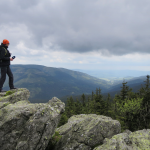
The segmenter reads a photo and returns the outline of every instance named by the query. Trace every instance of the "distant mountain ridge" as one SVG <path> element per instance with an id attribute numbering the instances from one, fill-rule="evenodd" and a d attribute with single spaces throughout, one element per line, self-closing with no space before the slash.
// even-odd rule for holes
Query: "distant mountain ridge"
<path id="1" fill-rule="evenodd" d="M 15 87 L 21 88 L 25 88 L 29 89 L 31 94 L 29 98 L 30 102 L 35 102 L 34 100 L 36 100 L 36 102 L 39 102 L 42 100 L 42 102 L 46 102 L 50 99 L 55 96 L 59 98 L 66 95 L 78 95 L 83 93 L 88 94 L 90 94 L 92 90 L 94 90 L 98 87 L 100 87 L 104 92 L 111 84 L 111 83 L 104 80 L 93 77 L 84 73 L 79 72 L 66 69 L 62 68 L 58 68 L 48 67 L 40 65 L 12 65 L 10 66 L 14 76 L 14 83 Z M 7 76 L 3 89 L 8 90 L 9 90 L 8 82 L 8 78 Z"/>
<path id="2" fill-rule="evenodd" d="M 101 93 L 104 95 L 108 95 L 108 93 L 110 93 L 112 97 L 121 90 L 123 80 L 122 79 L 120 80 L 114 79 L 113 82 L 109 80 L 105 79 L 99 79 L 97 78 L 81 72 L 69 70 L 70 69 L 58 68 L 48 67 L 40 65 L 10 65 L 12 71 L 14 76 L 14 83 L 15 87 L 21 88 L 25 88 L 29 89 L 30 93 L 30 95 L 29 100 L 34 103 L 35 102 L 46 102 L 55 96 L 59 98 L 66 96 L 77 95 L 86 94 L 88 95 L 92 93 L 97 88 L 101 88 Z M 133 92 L 135 92 L 141 88 L 141 84 L 145 85 L 144 84 L 145 79 L 146 81 L 146 76 L 147 75 L 139 77 L 131 78 L 130 77 L 124 80 L 129 83 L 126 84 L 131 88 L 133 88 Z M 8 81 L 8 76 L 6 76 L 6 80 L 3 87 L 4 90 L 9 90 Z"/>
<path id="3" fill-rule="evenodd" d="M 116 78 L 126 78 L 130 77 L 132 78 L 136 77 L 145 76 L 146 74 L 150 74 L 150 71 L 146 71 L 130 70 L 90 70 L 76 69 L 72 69 L 75 71 L 79 71 L 90 75 L 98 78 L 105 78 L 109 79 Z"/>

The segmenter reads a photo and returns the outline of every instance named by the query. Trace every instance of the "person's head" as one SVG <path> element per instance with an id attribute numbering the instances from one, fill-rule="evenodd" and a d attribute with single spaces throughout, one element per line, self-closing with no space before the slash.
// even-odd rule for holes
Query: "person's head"
<path id="1" fill-rule="evenodd" d="M 9 45 L 9 41 L 6 39 L 4 39 L 3 42 L 4 45 L 8 47 Z"/>

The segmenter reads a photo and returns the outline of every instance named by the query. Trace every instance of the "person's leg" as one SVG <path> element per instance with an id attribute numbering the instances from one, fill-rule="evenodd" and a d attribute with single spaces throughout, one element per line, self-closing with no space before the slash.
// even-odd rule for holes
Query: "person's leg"
<path id="1" fill-rule="evenodd" d="M 14 88 L 13 81 L 13 75 L 11 71 L 10 66 L 8 66 L 7 69 L 7 73 L 9 77 L 9 86 L 10 88 Z"/>
<path id="2" fill-rule="evenodd" d="M 8 67 L 1 67 L 1 72 L 0 85 L 0 89 L 1 91 L 6 78 L 7 68 Z"/>

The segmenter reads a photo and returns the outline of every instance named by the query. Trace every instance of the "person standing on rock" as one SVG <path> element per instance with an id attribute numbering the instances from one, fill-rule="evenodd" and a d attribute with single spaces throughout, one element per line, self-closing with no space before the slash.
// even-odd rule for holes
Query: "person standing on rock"
<path id="1" fill-rule="evenodd" d="M 2 89 L 2 88 L 6 78 L 6 72 L 9 77 L 9 84 L 10 90 L 13 89 L 18 89 L 14 87 L 13 80 L 13 75 L 10 68 L 10 61 L 13 61 L 13 58 L 9 57 L 11 56 L 11 52 L 10 54 L 8 49 L 7 49 L 9 45 L 9 41 L 6 39 L 4 39 L 0 46 L 0 63 L 1 71 L 0 86 L 0 92 L 7 92 L 3 90 Z"/>

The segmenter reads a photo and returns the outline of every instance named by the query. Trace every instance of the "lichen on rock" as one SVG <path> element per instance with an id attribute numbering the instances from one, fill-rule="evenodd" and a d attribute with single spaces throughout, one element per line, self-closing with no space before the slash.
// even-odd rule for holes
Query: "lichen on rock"
<path id="1" fill-rule="evenodd" d="M 54 132 L 57 127 L 57 125 L 59 122 L 61 115 L 65 110 L 65 104 L 55 97 L 48 101 L 48 103 L 35 103 L 33 104 L 28 101 L 30 94 L 29 90 L 25 88 L 20 88 L 22 89 L 15 89 L 6 96 L 2 95 L 1 94 L 0 109 L 0 148 L 3 150 L 12 150 L 16 149 L 21 150 L 45 150 Z"/>
<path id="2" fill-rule="evenodd" d="M 84 115 L 86 114 L 82 114 L 80 115 L 75 115 L 70 118 L 69 117 L 68 123 L 56 129 L 56 130 L 62 137 L 57 143 L 55 147 L 55 150 L 70 150 L 68 149 L 77 150 L 75 149 L 82 150 L 80 149 L 87 150 L 92 150 L 92 148 L 103 143 L 103 141 L 107 136 L 107 138 L 111 138 L 112 136 L 121 132 L 121 126 L 119 122 L 119 121 L 111 119 L 112 118 L 101 115 L 91 114 Z"/>
<path id="3" fill-rule="evenodd" d="M 110 139 L 108 139 L 106 138 L 103 143 L 103 145 L 97 147 L 93 150 L 105 150 L 103 149 L 108 150 L 149 150 L 150 148 L 150 129 L 145 129 L 141 130 L 133 132 L 129 131 L 131 132 L 126 132 L 115 135 Z"/>

